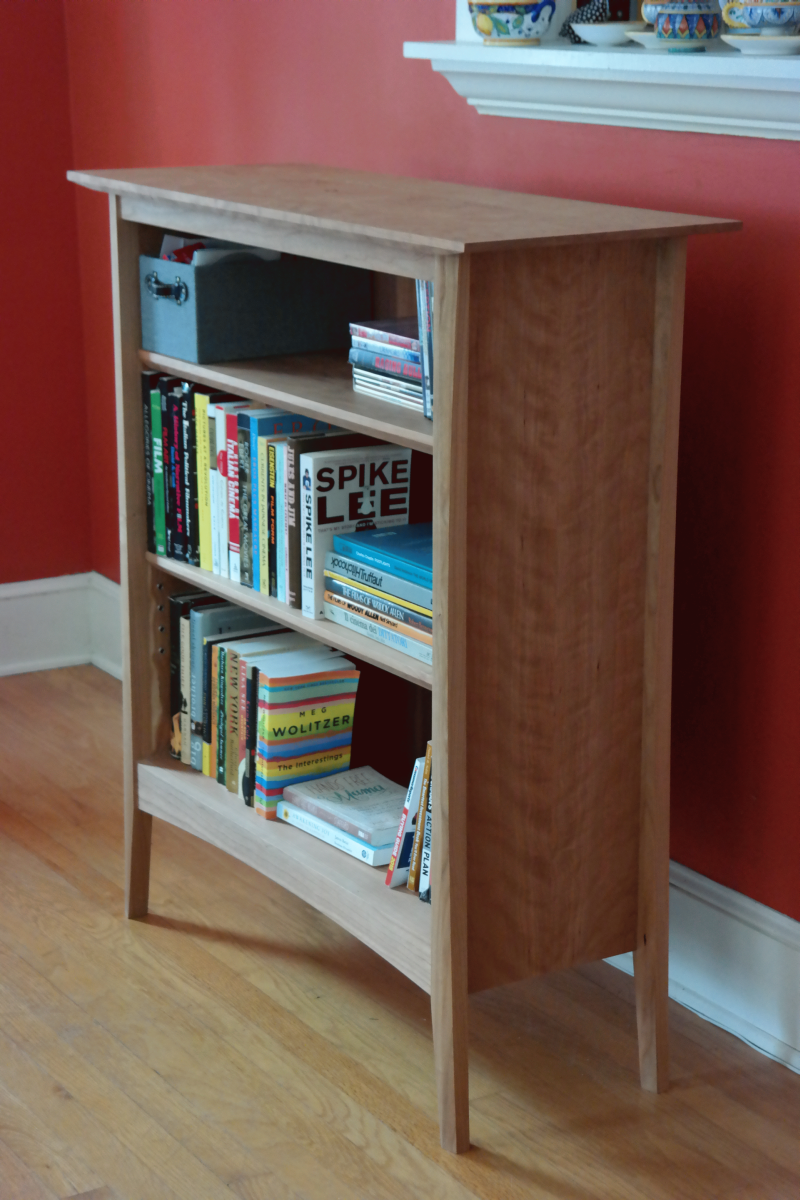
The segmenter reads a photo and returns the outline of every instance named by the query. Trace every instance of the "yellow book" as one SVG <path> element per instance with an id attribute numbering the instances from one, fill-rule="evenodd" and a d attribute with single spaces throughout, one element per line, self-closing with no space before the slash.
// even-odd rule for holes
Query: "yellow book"
<path id="1" fill-rule="evenodd" d="M 207 412 L 210 398 L 208 394 L 195 393 L 196 436 L 199 548 L 200 568 L 212 572 L 213 568 L 211 529 L 210 464 L 210 450 Z"/>
<path id="2" fill-rule="evenodd" d="M 258 470 L 258 497 L 252 501 L 258 503 L 259 529 L 259 590 L 268 595 L 270 591 L 269 570 L 269 533 L 268 510 L 268 447 L 269 439 L 265 437 L 258 437 L 257 442 Z"/>

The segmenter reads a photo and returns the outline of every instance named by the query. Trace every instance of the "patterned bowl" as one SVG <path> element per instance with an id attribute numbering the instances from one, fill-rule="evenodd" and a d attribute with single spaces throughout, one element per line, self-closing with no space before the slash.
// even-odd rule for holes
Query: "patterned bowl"
<path id="1" fill-rule="evenodd" d="M 658 0 L 649 0 L 641 6 L 641 11 L 644 21 L 651 25 L 655 25 L 656 16 L 661 6 Z"/>
<path id="2" fill-rule="evenodd" d="M 658 39 L 683 42 L 694 42 L 710 40 L 719 37 L 721 25 L 719 9 L 711 0 L 700 0 L 696 4 L 686 0 L 668 1 L 659 5 L 655 21 L 655 32 Z"/>
<path id="3" fill-rule="evenodd" d="M 471 18 L 475 29 L 487 45 L 524 46 L 538 45 L 540 37 L 548 30 L 555 11 L 556 0 L 536 0 L 532 3 L 485 3 L 480 0 L 468 0 Z"/>
<path id="4" fill-rule="evenodd" d="M 800 0 L 791 0 L 787 3 L 764 3 L 742 4 L 732 0 L 723 6 L 722 13 L 725 24 L 731 28 L 751 31 L 767 36 L 783 36 L 795 34 L 800 26 Z"/>

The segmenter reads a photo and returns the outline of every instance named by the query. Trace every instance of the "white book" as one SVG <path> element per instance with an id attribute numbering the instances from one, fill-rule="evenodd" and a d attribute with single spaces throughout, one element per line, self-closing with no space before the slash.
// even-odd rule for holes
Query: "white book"
<path id="1" fill-rule="evenodd" d="M 323 601 L 323 616 L 336 623 L 355 630 L 370 638 L 428 665 L 432 665 L 432 646 L 414 638 L 408 637 L 328 602 Z"/>
<path id="2" fill-rule="evenodd" d="M 224 578 L 229 578 L 228 513 L 227 429 L 226 418 L 228 412 L 242 410 L 251 407 L 250 401 L 227 400 L 208 405 L 208 417 L 215 419 L 216 471 L 215 489 L 212 486 L 212 530 L 216 526 L 216 543 L 212 543 L 212 556 L 216 546 L 216 559 L 220 567 L 213 570 Z M 214 489 L 217 493 L 215 502 Z"/>
<path id="3" fill-rule="evenodd" d="M 344 832 L 374 846 L 393 843 L 404 806 L 406 789 L 389 780 L 371 767 L 365 766 L 353 770 L 343 771 L 324 778 L 290 785 L 284 791 L 284 799 L 318 819 L 335 826 Z"/>
<path id="4" fill-rule="evenodd" d="M 419 810 L 425 762 L 425 757 L 416 759 L 407 792 L 404 808 L 393 849 L 386 878 L 386 885 L 392 888 L 407 885 L 409 876 L 411 853 Z"/>
<path id="5" fill-rule="evenodd" d="M 426 810 L 421 855 L 420 875 L 419 898 L 424 902 L 431 903 L 431 860 L 432 808 L 429 804 Z M 432 768 L 429 786 L 432 786 Z"/>
<path id="6" fill-rule="evenodd" d="M 210 469 L 209 476 L 209 486 L 211 529 L 212 563 L 213 573 L 217 575 L 221 574 L 219 543 L 219 514 L 217 498 L 217 488 L 219 477 L 219 473 L 215 466 Z"/>
<path id="7" fill-rule="evenodd" d="M 373 846 L 341 831 L 334 826 L 313 817 L 304 811 L 280 799 L 277 803 L 277 815 L 279 819 L 300 829 L 371 866 L 381 867 L 388 864 L 392 851 L 392 843 L 382 846 Z"/>
<path id="8" fill-rule="evenodd" d="M 393 445 L 385 445 L 317 451 L 301 455 L 299 461 L 301 508 L 301 555 L 302 611 L 304 616 L 314 619 L 324 618 L 324 555 L 333 549 L 333 535 L 362 528 L 383 527 L 408 524 L 409 513 L 411 450 Z"/>

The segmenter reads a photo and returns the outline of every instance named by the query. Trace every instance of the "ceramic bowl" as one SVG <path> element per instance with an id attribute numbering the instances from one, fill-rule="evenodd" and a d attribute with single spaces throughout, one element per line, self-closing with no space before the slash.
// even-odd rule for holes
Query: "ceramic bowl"
<path id="1" fill-rule="evenodd" d="M 642 18 L 650 25 L 654 25 L 657 13 L 661 5 L 657 2 L 649 1 L 641 5 Z"/>
<path id="2" fill-rule="evenodd" d="M 800 27 L 800 0 L 791 0 L 783 4 L 768 3 L 742 4 L 732 0 L 723 5 L 722 13 L 725 24 L 731 28 L 742 30 L 750 30 L 768 36 L 795 35 Z"/>
<path id="3" fill-rule="evenodd" d="M 571 27 L 576 34 L 585 42 L 599 47 L 626 45 L 630 44 L 626 34 L 630 31 L 642 30 L 646 27 L 644 22 L 606 22 L 593 24 L 587 23 L 573 23 Z"/>
<path id="4" fill-rule="evenodd" d="M 747 34 L 732 35 L 722 33 L 721 40 L 746 55 L 773 56 L 795 55 L 800 53 L 800 36 L 781 36 L 777 37 L 759 36 L 754 37 Z"/>
<path id="5" fill-rule="evenodd" d="M 659 39 L 683 42 L 698 42 L 711 40 L 719 36 L 721 27 L 720 14 L 715 4 L 709 2 L 691 3 L 681 0 L 672 3 L 668 1 L 659 6 L 655 22 L 655 33 Z"/>
<path id="6" fill-rule="evenodd" d="M 537 45 L 541 37 L 549 27 L 555 11 L 556 0 L 536 0 L 532 3 L 485 3 L 480 0 L 469 0 L 469 9 L 474 28 L 487 45 L 508 46 Z"/>

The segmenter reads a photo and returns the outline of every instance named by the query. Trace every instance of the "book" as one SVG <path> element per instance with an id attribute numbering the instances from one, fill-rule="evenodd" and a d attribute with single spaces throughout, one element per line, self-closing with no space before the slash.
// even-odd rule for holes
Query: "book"
<path id="1" fill-rule="evenodd" d="M 181 762 L 187 765 L 191 764 L 191 742 L 189 708 L 191 659 L 190 646 L 190 620 L 188 613 L 180 617 L 180 700 Z"/>
<path id="2" fill-rule="evenodd" d="M 371 353 L 384 354 L 390 353 L 392 357 L 417 363 L 421 361 L 420 352 L 400 346 L 394 345 L 387 349 L 387 343 L 359 336 L 351 336 L 352 349 L 361 350 Z"/>
<path id="3" fill-rule="evenodd" d="M 432 744 L 429 740 L 427 745 L 420 797 L 420 809 L 412 845 L 407 886 L 409 891 L 416 892 L 419 887 L 421 856 L 425 818 L 429 797 L 429 786 L 432 758 Z"/>
<path id="4" fill-rule="evenodd" d="M 331 577 L 352 583 L 363 591 L 374 594 L 385 599 L 393 599 L 425 616 L 432 616 L 432 590 L 410 582 L 383 570 L 374 568 L 338 553 L 335 549 L 325 555 L 325 570 Z"/>
<path id="5" fill-rule="evenodd" d="M 212 537 L 216 534 L 214 553 L 214 571 L 224 578 L 229 578 L 228 486 L 227 417 L 230 412 L 237 412 L 251 407 L 249 402 L 244 400 L 227 399 L 209 404 L 208 410 L 210 435 L 212 418 L 214 422 L 213 448 L 215 453 L 211 461 L 211 471 Z"/>
<path id="6" fill-rule="evenodd" d="M 257 550 L 259 561 L 259 590 L 263 593 L 269 595 L 270 580 L 269 575 L 269 519 L 268 504 L 269 500 L 268 471 L 269 458 L 267 437 L 258 437 L 257 442 L 257 459 L 258 469 L 257 500 L 259 533 Z"/>
<path id="7" fill-rule="evenodd" d="M 380 571 L 385 571 L 426 588 L 432 588 L 432 523 L 422 523 L 413 525 L 404 524 L 401 529 L 368 529 L 360 531 L 335 531 L 332 548 L 338 553 Z"/>
<path id="8" fill-rule="evenodd" d="M 276 549 L 277 571 L 277 599 L 285 604 L 287 591 L 286 584 L 286 496 L 285 492 L 286 476 L 286 447 L 285 438 L 275 442 L 276 490 Z"/>
<path id="9" fill-rule="evenodd" d="M 336 827 L 314 817 L 285 800 L 279 800 L 276 806 L 276 815 L 278 819 L 292 825 L 338 849 L 372 866 L 380 867 L 388 864 L 392 851 L 392 844 L 376 846 L 344 832 Z"/>
<path id="10" fill-rule="evenodd" d="M 362 589 L 335 575 L 326 569 L 324 573 L 325 583 L 325 598 L 333 602 L 342 600 L 359 607 L 353 611 L 358 611 L 362 608 L 389 618 L 394 623 L 388 627 L 405 625 L 430 635 L 432 631 L 432 616 L 423 614 L 417 609 L 404 606 L 391 597 L 385 598 L 371 591 Z"/>
<path id="11" fill-rule="evenodd" d="M 212 397 L 219 394 L 195 391 L 195 433 L 198 517 L 199 563 L 202 570 L 214 571 L 212 544 L 211 505 L 211 446 L 209 432 L 208 407 Z"/>
<path id="12" fill-rule="evenodd" d="M 361 323 L 350 323 L 349 330 L 352 337 L 360 337 L 420 352 L 421 348 L 419 337 L 418 322 L 415 317 L 406 317 L 372 321 Z"/>
<path id="13" fill-rule="evenodd" d="M 213 779 L 218 770 L 221 774 L 227 761 L 228 708 L 228 656 L 232 648 L 237 649 L 240 642 L 257 637 L 279 635 L 285 632 L 283 627 L 250 614 L 251 622 L 246 627 L 205 637 L 203 648 L 203 729 L 202 766 L 205 774 L 206 740 L 208 744 L 208 773 Z M 238 762 L 238 739 L 236 757 Z"/>
<path id="14" fill-rule="evenodd" d="M 361 529 L 407 524 L 409 514 L 411 450 L 401 447 L 386 444 L 355 449 L 331 449 L 301 454 L 299 466 L 302 530 L 302 609 L 304 616 L 315 619 L 323 618 L 324 566 L 325 554 L 332 549 L 334 534 Z"/>
<path id="15" fill-rule="evenodd" d="M 404 804 L 406 790 L 385 777 L 371 767 L 366 766 L 313 781 L 290 785 L 284 789 L 284 799 L 311 815 L 372 846 L 392 845 Z"/>
<path id="16" fill-rule="evenodd" d="M 169 434 L 169 461 L 170 467 L 169 488 L 172 522 L 172 557 L 179 561 L 187 561 L 187 551 L 185 517 L 185 501 L 183 481 L 183 461 L 181 412 L 182 390 L 180 384 L 167 394 L 167 415 Z"/>
<path id="17" fill-rule="evenodd" d="M 393 357 L 389 354 L 383 354 L 352 348 L 349 353 L 349 362 L 354 366 L 366 369 L 377 374 L 407 380 L 422 382 L 423 376 L 423 369 L 420 363 L 411 361 L 407 359 Z"/>
<path id="18" fill-rule="evenodd" d="M 412 396 L 401 391 L 374 386 L 371 380 L 359 378 L 355 368 L 353 374 L 353 390 L 357 393 L 370 396 L 386 402 L 397 404 L 415 411 L 422 412 L 422 399 Z M 364 371 L 364 377 L 370 374 Z"/>
<path id="19" fill-rule="evenodd" d="M 182 387 L 181 402 L 181 447 L 186 551 L 186 561 L 195 566 L 200 566 L 199 547 L 197 459 L 195 434 L 196 430 L 194 385 L 185 383 Z"/>
<path id="20" fill-rule="evenodd" d="M 154 486 L 154 457 L 152 423 L 151 391 L 160 377 L 159 373 L 143 372 L 141 376 L 141 384 L 145 464 L 145 478 L 147 525 L 147 548 L 150 553 L 156 553 Z"/>
<path id="21" fill-rule="evenodd" d="M 151 433 L 153 476 L 153 490 L 155 545 L 155 553 L 162 556 L 167 555 L 165 498 L 164 489 L 165 485 L 161 407 L 161 393 L 156 380 L 156 386 L 152 386 L 149 394 L 151 410 Z"/>
<path id="22" fill-rule="evenodd" d="M 433 645 L 431 631 L 417 628 L 398 620 L 382 612 L 337 595 L 327 590 L 323 593 L 325 605 L 334 606 L 347 612 L 358 616 L 369 622 L 386 629 L 429 646 Z"/>
<path id="23" fill-rule="evenodd" d="M 431 903 L 432 827 L 432 780 L 433 766 L 431 766 L 431 776 L 428 789 L 428 800 L 424 817 L 422 845 L 420 860 L 419 897 L 423 902 Z"/>
<path id="24" fill-rule="evenodd" d="M 157 382 L 160 395 L 162 442 L 162 455 L 164 478 L 165 520 L 165 549 L 167 557 L 174 557 L 175 486 L 174 457 L 172 451 L 172 437 L 169 413 L 169 395 L 173 388 L 179 386 L 180 382 L 177 378 L 164 376 Z"/>
<path id="25" fill-rule="evenodd" d="M 267 519 L 268 525 L 267 529 L 269 548 L 268 554 L 269 576 L 269 595 L 274 598 L 278 598 L 278 469 L 277 441 L 275 438 L 269 438 L 267 444 Z"/>
<path id="26" fill-rule="evenodd" d="M 324 602 L 323 611 L 325 618 L 368 637 L 428 665 L 432 665 L 432 646 L 416 639 L 366 619 L 357 613 L 328 602 Z"/>
<path id="27" fill-rule="evenodd" d="M 427 418 L 432 419 L 433 413 L 433 284 L 426 280 L 416 280 L 419 335 L 421 344 L 421 354 L 423 397 L 423 412 Z"/>
<path id="28" fill-rule="evenodd" d="M 226 411 L 226 457 L 227 503 L 229 579 L 236 583 L 241 583 L 240 566 L 239 480 L 238 411 Z M 262 411 L 255 408 L 256 413 Z"/>
<path id="29" fill-rule="evenodd" d="M 390 860 L 385 882 L 390 888 L 405 885 L 408 881 L 410 858 L 419 807 L 423 772 L 426 758 L 417 758 L 415 762 Z"/>
<path id="30" fill-rule="evenodd" d="M 337 653 L 323 647 L 318 650 L 302 650 L 271 656 L 259 673 L 255 811 L 267 819 L 275 819 L 275 805 L 287 785 L 349 768 L 353 720 L 359 672 L 350 661 Z"/>
<path id="31" fill-rule="evenodd" d="M 422 385 L 410 379 L 397 378 L 381 374 L 362 367 L 352 366 L 352 372 L 354 384 L 360 382 L 387 396 L 395 396 L 406 399 L 410 402 L 417 402 L 422 408 L 423 398 Z"/>
<path id="32" fill-rule="evenodd" d="M 169 597 L 170 680 L 169 686 L 170 706 L 170 748 L 172 756 L 180 759 L 182 755 L 182 736 L 181 715 L 183 710 L 181 676 L 182 661 L 181 648 L 181 617 L 190 617 L 193 610 L 221 603 L 214 597 L 200 590 L 191 592 L 175 593 Z"/>

